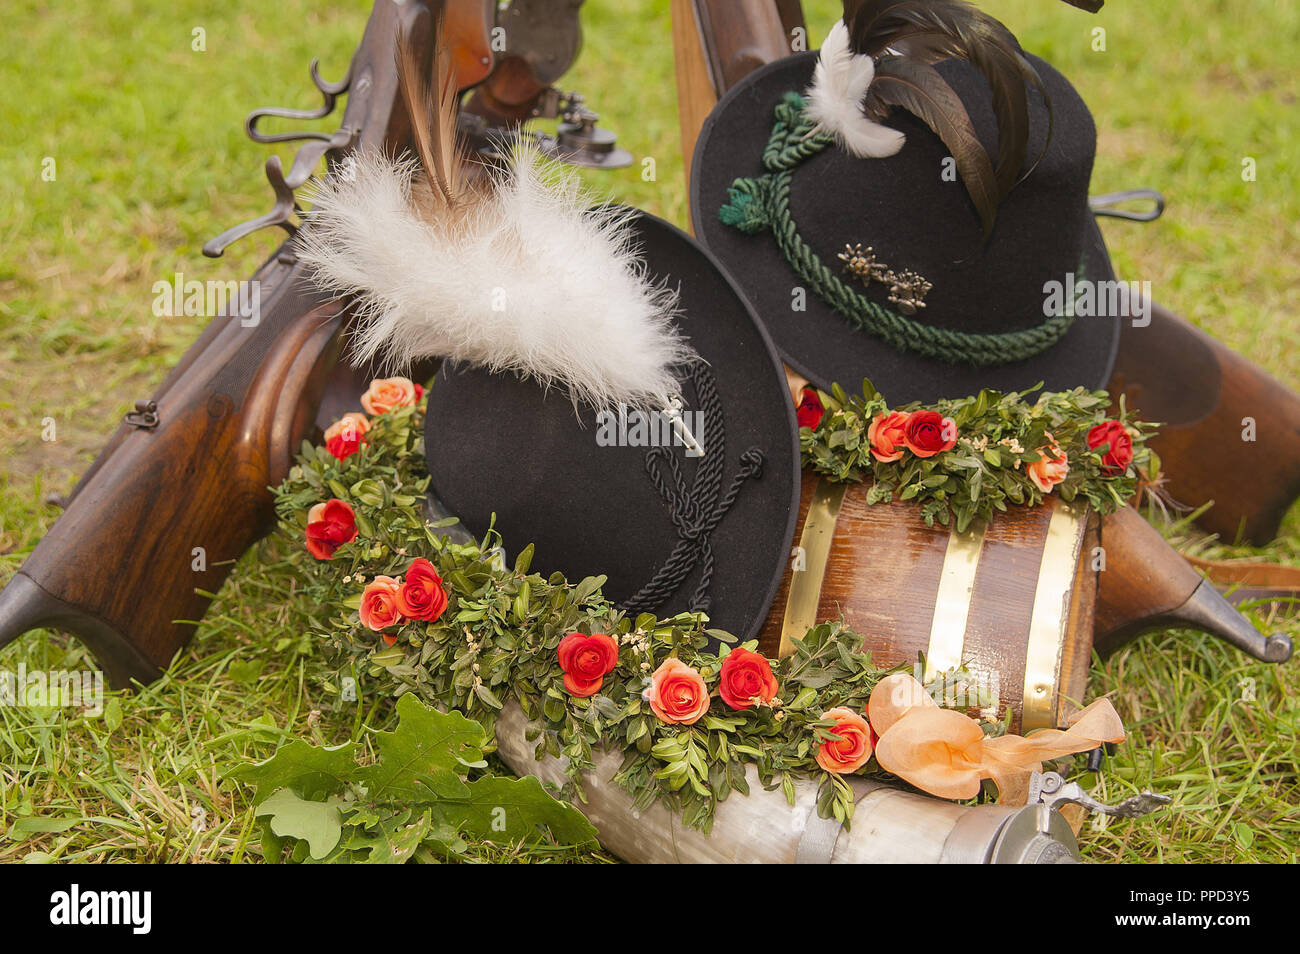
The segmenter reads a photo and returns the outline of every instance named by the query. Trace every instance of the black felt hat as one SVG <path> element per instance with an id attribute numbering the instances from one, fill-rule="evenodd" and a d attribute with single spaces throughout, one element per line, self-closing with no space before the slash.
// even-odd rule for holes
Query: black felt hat
<path id="1" fill-rule="evenodd" d="M 485 532 L 494 513 L 508 552 L 535 544 L 533 567 L 542 572 L 562 571 L 571 580 L 606 573 L 605 595 L 630 612 L 666 614 L 703 608 L 713 625 L 744 639 L 753 638 L 763 622 L 789 552 L 799 503 L 799 452 L 793 406 L 775 349 L 738 290 L 707 251 L 682 231 L 643 212 L 633 220 L 634 239 L 651 277 L 679 290 L 677 326 L 703 361 L 673 369 L 682 384 L 683 420 L 704 446 L 704 456 L 693 456 L 662 422 L 632 414 L 600 417 L 587 405 L 575 406 L 567 393 L 512 376 L 446 363 L 437 375 L 428 399 L 426 446 L 432 494 L 476 536 Z M 653 439 L 659 446 L 628 446 Z"/>
<path id="2" fill-rule="evenodd" d="M 720 101 L 702 128 L 692 164 L 691 211 L 696 233 L 738 281 L 789 365 L 822 389 L 837 381 L 852 392 L 866 376 L 893 404 L 965 396 L 985 387 L 1020 390 L 1042 380 L 1049 390 L 1107 384 L 1118 344 L 1119 317 L 1059 314 L 1049 319 L 1047 283 L 1094 282 L 1115 279 L 1107 252 L 1088 206 L 1088 188 L 1097 138 L 1091 114 L 1069 82 L 1042 59 L 1026 56 L 1041 78 L 1052 109 L 1038 90 L 1030 89 L 1028 156 L 1042 159 L 1003 200 L 988 238 L 962 178 L 953 174 L 949 150 L 922 120 L 896 107 L 883 122 L 907 137 L 900 151 L 886 158 L 857 158 L 833 142 L 821 149 L 799 109 L 819 58 L 806 52 L 771 63 L 749 75 Z M 948 60 L 936 68 L 964 103 L 977 136 L 990 153 L 996 151 L 998 132 L 989 85 L 965 60 Z M 913 315 L 892 301 L 888 282 L 857 280 L 840 257 L 847 247 L 861 245 L 880 267 L 916 274 L 932 285 Z M 773 209 L 771 183 L 781 170 L 773 158 L 782 147 L 790 162 L 783 216 Z M 843 302 L 846 290 L 861 299 L 850 315 L 828 302 Z M 865 324 L 852 314 L 865 310 L 873 317 Z M 791 235 L 802 243 L 792 255 Z"/>

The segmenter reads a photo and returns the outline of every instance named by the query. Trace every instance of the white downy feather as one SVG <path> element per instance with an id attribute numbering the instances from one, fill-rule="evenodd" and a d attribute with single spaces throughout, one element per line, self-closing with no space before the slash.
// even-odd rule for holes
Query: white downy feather
<path id="1" fill-rule="evenodd" d="M 841 19 L 831 30 L 821 49 L 811 85 L 807 90 L 805 113 L 824 130 L 834 135 L 841 146 L 853 155 L 864 158 L 878 158 L 896 154 L 903 146 L 905 137 L 902 133 L 869 119 L 862 110 L 862 102 L 874 77 L 874 62 L 871 56 L 854 54 L 850 46 L 848 28 Z"/>
<path id="2" fill-rule="evenodd" d="M 369 152 L 357 156 L 349 177 L 332 177 L 318 184 L 301 238 L 300 259 L 313 268 L 317 283 L 338 293 L 357 295 L 360 309 L 352 346 L 357 361 L 376 360 L 386 367 L 407 367 L 414 359 L 437 356 L 534 379 L 544 387 L 563 386 L 574 399 L 601 409 L 623 404 L 647 410 L 681 393 L 671 367 L 698 358 L 673 326 L 677 292 L 652 282 L 636 252 L 626 212 L 592 212 L 576 177 L 541 159 L 534 149 L 520 150 L 494 187 L 447 221 L 426 222 L 412 205 L 412 183 L 418 164 Z"/>

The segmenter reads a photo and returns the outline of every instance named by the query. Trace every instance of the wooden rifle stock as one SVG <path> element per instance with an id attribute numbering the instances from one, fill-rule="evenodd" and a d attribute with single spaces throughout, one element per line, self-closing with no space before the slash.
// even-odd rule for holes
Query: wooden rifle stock
<path id="1" fill-rule="evenodd" d="M 286 478 L 295 450 L 317 422 L 317 409 L 338 355 L 348 307 L 313 288 L 296 259 L 292 236 L 252 278 L 261 285 L 258 316 L 216 316 L 148 404 L 139 402 L 72 493 L 67 508 L 0 595 L 0 646 L 35 627 L 54 627 L 75 633 L 90 647 L 114 684 L 153 679 L 187 642 L 234 561 L 273 524 L 271 486 Z M 400 104 L 395 66 L 397 37 L 404 32 L 430 50 L 434 26 L 429 4 L 377 0 L 349 73 L 350 90 L 341 129 L 326 155 L 332 161 L 354 148 L 401 149 L 409 142 L 410 124 Z"/>
<path id="2" fill-rule="evenodd" d="M 671 11 L 682 150 L 686 179 L 689 186 L 691 162 L 698 133 L 705 119 L 723 93 L 757 67 L 790 54 L 792 31 L 803 24 L 799 3 L 795 0 L 671 0 Z"/>
<path id="3" fill-rule="evenodd" d="M 1125 321 L 1109 390 L 1117 400 L 1122 393 L 1130 410 L 1164 425 L 1150 444 L 1162 458 L 1167 490 L 1176 501 L 1194 507 L 1213 500 L 1214 504 L 1198 521 L 1227 542 L 1246 541 L 1260 545 L 1272 539 L 1292 502 L 1300 495 L 1300 397 L 1240 355 L 1165 308 L 1152 303 L 1150 324 L 1142 328 Z M 1246 430 L 1253 420 L 1254 440 L 1246 440 Z"/>

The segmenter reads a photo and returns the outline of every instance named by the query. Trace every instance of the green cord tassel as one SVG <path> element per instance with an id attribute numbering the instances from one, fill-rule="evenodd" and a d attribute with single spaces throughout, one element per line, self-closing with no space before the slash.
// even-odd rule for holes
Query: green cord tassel
<path id="1" fill-rule="evenodd" d="M 759 179 L 737 178 L 728 189 L 728 202 L 722 205 L 718 213 L 719 220 L 724 224 L 735 228 L 747 234 L 756 234 L 770 228 L 771 220 L 768 211 L 766 199 L 770 177 L 764 176 Z"/>

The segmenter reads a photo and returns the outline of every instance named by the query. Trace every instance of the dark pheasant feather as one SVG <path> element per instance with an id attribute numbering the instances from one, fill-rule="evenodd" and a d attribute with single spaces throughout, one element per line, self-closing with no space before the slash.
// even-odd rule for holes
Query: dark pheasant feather
<path id="1" fill-rule="evenodd" d="M 1027 85 L 1046 93 L 1041 80 L 1006 26 L 962 0 L 845 0 L 846 22 L 853 52 L 876 57 L 878 78 L 882 70 L 891 76 L 888 99 L 877 92 L 887 87 L 874 81 L 864 107 L 868 115 L 881 119 L 895 104 L 915 113 L 945 140 L 988 232 L 1000 203 L 1021 178 L 1027 150 L 1029 122 Z M 967 60 L 987 79 L 992 95 L 992 104 L 998 130 L 997 156 L 991 159 L 975 134 L 966 110 L 952 108 L 961 102 L 936 70 L 909 70 L 902 62 L 928 67 L 954 57 Z M 990 190 L 983 171 L 991 166 L 996 187 Z"/>
<path id="2" fill-rule="evenodd" d="M 904 108 L 924 121 L 943 141 L 953 156 L 959 173 L 981 217 L 985 235 L 991 231 L 1001 190 L 993 165 L 977 137 L 967 111 L 960 98 L 931 65 L 900 56 L 887 56 L 878 61 L 871 91 L 880 103 Z"/>

